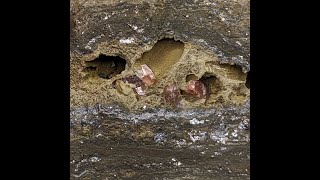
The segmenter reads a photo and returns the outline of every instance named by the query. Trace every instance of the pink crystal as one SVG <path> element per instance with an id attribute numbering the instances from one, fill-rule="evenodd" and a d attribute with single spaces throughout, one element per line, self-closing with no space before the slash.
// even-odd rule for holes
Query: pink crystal
<path id="1" fill-rule="evenodd" d="M 180 100 L 180 91 L 176 85 L 174 84 L 169 85 L 165 86 L 164 90 L 163 94 L 164 92 L 164 97 L 166 102 L 175 106 L 177 106 L 179 104 Z"/>
<path id="2" fill-rule="evenodd" d="M 145 95 L 145 89 L 144 91 L 143 87 L 140 86 L 135 88 L 137 94 L 143 96 Z"/>
<path id="3" fill-rule="evenodd" d="M 125 77 L 121 79 L 117 80 L 115 80 L 112 84 L 113 88 L 117 89 L 116 85 L 116 81 L 119 81 L 120 80 L 127 84 L 131 84 L 134 86 L 131 86 L 135 91 L 138 95 L 144 96 L 147 93 L 145 92 L 147 88 L 144 84 L 144 83 L 140 78 L 135 75 L 133 75 L 131 76 Z"/>
<path id="4" fill-rule="evenodd" d="M 142 86 L 143 85 L 143 81 L 135 75 L 131 76 L 129 76 L 121 79 L 126 83 L 131 84 L 133 84 L 138 87 L 138 86 Z"/>
<path id="5" fill-rule="evenodd" d="M 205 86 L 201 81 L 197 80 L 191 80 L 187 82 L 186 89 L 185 91 L 190 94 L 199 98 L 205 98 L 207 94 L 207 90 Z"/>
<path id="6" fill-rule="evenodd" d="M 139 78 L 143 81 L 145 85 L 149 86 L 153 85 L 156 81 L 156 78 L 154 74 L 150 68 L 145 64 L 143 64 L 142 66 L 141 64 L 141 69 L 136 72 L 138 73 L 136 73 Z"/>

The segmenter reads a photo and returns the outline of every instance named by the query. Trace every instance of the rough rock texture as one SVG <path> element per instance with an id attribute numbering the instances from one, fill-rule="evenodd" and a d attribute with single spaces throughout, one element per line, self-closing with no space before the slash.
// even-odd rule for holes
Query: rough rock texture
<path id="1" fill-rule="evenodd" d="M 125 1 L 117 0 L 71 0 L 71 43 L 70 48 L 71 59 L 70 63 L 71 69 L 71 107 L 87 105 L 106 104 L 117 102 L 132 110 L 138 110 L 144 107 L 170 106 L 165 100 L 163 94 L 164 87 L 171 84 L 176 84 L 181 90 L 181 96 L 180 107 L 186 108 L 197 107 L 207 107 L 231 104 L 237 105 L 242 104 L 249 98 L 250 94 L 246 80 L 247 74 L 250 70 L 249 27 L 249 0 L 224 1 L 220 0 L 129 0 Z M 144 96 L 138 95 L 130 85 L 117 82 L 119 89 L 114 86 L 116 80 L 135 75 L 142 64 L 146 64 L 154 73 L 157 79 L 155 85 L 147 88 Z M 205 100 L 194 100 L 189 94 L 184 91 L 188 80 L 200 80 L 208 89 L 208 94 Z"/>
<path id="2" fill-rule="evenodd" d="M 113 105 L 78 108 L 70 113 L 70 179 L 95 179 L 99 180 L 128 179 L 179 180 L 183 179 L 206 180 L 216 179 L 221 180 L 241 180 L 250 179 L 250 123 L 249 116 L 250 108 L 249 103 L 245 103 L 241 106 L 227 107 L 218 110 L 214 108 L 200 109 L 195 108 L 186 110 L 153 108 L 147 109 L 143 112 L 129 112 Z"/>

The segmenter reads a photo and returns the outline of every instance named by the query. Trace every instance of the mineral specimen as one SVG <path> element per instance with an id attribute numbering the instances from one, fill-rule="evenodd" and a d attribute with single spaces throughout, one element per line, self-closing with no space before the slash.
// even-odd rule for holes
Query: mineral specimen
<path id="1" fill-rule="evenodd" d="M 173 84 L 165 86 L 163 93 L 164 95 L 165 101 L 170 104 L 174 106 L 177 106 L 179 104 L 180 100 L 180 89 L 175 85 L 177 84 Z"/>
<path id="2" fill-rule="evenodd" d="M 186 89 L 185 91 L 190 94 L 199 98 L 206 98 L 207 92 L 206 86 L 200 81 L 198 80 L 191 80 L 187 82 Z"/>
<path id="3" fill-rule="evenodd" d="M 142 66 L 141 64 L 141 69 L 136 71 L 138 72 L 136 73 L 139 78 L 143 81 L 146 86 L 150 86 L 152 85 L 156 82 L 156 78 L 154 74 L 150 68 L 145 64 L 143 64 Z"/>

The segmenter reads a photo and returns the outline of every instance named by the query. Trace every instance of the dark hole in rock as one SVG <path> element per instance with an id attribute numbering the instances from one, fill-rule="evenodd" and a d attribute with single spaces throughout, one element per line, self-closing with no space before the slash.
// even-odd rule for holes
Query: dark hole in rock
<path id="1" fill-rule="evenodd" d="M 248 89 L 250 89 L 250 71 L 247 73 L 246 82 L 245 84 Z"/>
<path id="2" fill-rule="evenodd" d="M 186 81 L 187 82 L 191 80 L 198 80 L 198 77 L 197 76 L 193 74 L 189 74 L 188 76 L 187 74 Z"/>
<path id="3" fill-rule="evenodd" d="M 219 97 L 220 93 L 220 92 L 224 90 L 222 83 L 217 77 L 210 73 L 205 73 L 199 80 L 204 84 L 207 90 L 207 101 L 208 103 L 221 101 Z"/>
<path id="4" fill-rule="evenodd" d="M 125 70 L 126 62 L 127 61 L 123 59 L 118 56 L 108 56 L 100 54 L 99 57 L 91 61 L 86 62 L 86 67 L 83 71 L 87 73 L 92 76 L 98 77 L 106 79 L 109 79 L 119 74 L 124 70 Z"/>
<path id="5" fill-rule="evenodd" d="M 91 71 L 89 72 L 94 71 L 98 68 L 92 66 L 88 66 L 87 68 L 86 66 L 86 71 Z"/>
<path id="6" fill-rule="evenodd" d="M 218 80 L 215 76 L 211 75 L 212 74 L 205 73 L 200 79 L 201 82 L 203 82 L 207 89 L 209 95 L 213 93 L 214 91 L 215 93 L 217 89 L 214 87 Z"/>

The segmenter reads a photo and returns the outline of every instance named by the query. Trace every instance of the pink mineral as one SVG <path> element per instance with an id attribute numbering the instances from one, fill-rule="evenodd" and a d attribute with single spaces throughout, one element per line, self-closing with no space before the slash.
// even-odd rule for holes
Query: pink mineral
<path id="1" fill-rule="evenodd" d="M 139 95 L 143 96 L 147 93 L 145 92 L 147 87 L 145 86 L 143 81 L 138 77 L 135 75 L 132 76 L 130 76 L 123 78 L 122 77 L 122 81 L 128 84 L 132 84 L 134 88 L 136 93 Z"/>
<path id="2" fill-rule="evenodd" d="M 131 75 L 133 76 L 129 76 L 121 79 L 126 83 L 131 84 L 133 84 L 138 87 L 138 86 L 142 86 L 143 85 L 143 81 L 138 77 L 135 75 Z"/>
<path id="3" fill-rule="evenodd" d="M 207 92 L 206 86 L 200 81 L 196 80 L 191 80 L 187 82 L 186 89 L 185 91 L 190 94 L 199 98 L 206 98 Z"/>
<path id="4" fill-rule="evenodd" d="M 141 69 L 137 71 L 137 75 L 143 82 L 146 86 L 150 86 L 154 84 L 156 82 L 156 78 L 154 74 L 150 68 L 145 64 L 143 64 L 142 66 L 141 64 Z"/>
<path id="5" fill-rule="evenodd" d="M 139 86 L 135 88 L 136 93 L 141 96 L 144 96 L 146 93 L 144 88 L 140 86 Z"/>
<path id="6" fill-rule="evenodd" d="M 164 97 L 166 102 L 172 105 L 177 106 L 179 104 L 180 100 L 180 89 L 174 84 L 170 84 L 172 85 L 168 85 L 164 87 L 164 93 L 163 91 Z"/>

